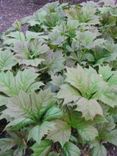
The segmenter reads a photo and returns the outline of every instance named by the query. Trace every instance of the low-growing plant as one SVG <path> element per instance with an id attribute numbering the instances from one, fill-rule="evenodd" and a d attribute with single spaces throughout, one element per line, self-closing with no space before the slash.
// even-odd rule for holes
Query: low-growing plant
<path id="1" fill-rule="evenodd" d="M 117 36 L 116 32 L 117 22 L 117 7 L 115 3 L 110 3 L 110 0 L 101 0 L 98 2 L 88 2 L 75 5 L 70 5 L 66 3 L 60 4 L 58 2 L 50 3 L 46 5 L 31 16 L 25 18 L 20 21 L 16 21 L 11 28 L 2 35 L 0 41 L 0 118 L 5 124 L 1 126 L 0 149 L 0 156 L 78 156 L 82 155 L 95 156 L 107 156 L 106 144 L 110 143 L 117 146 L 117 60 Z M 26 32 L 22 31 L 24 25 L 28 25 L 28 29 Z"/>

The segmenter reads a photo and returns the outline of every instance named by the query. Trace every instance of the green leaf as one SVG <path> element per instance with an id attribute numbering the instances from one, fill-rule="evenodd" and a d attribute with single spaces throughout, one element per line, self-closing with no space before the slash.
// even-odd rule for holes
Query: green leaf
<path id="1" fill-rule="evenodd" d="M 60 154 L 55 152 L 50 152 L 48 156 L 60 156 Z"/>
<path id="2" fill-rule="evenodd" d="M 64 84 L 63 86 L 62 84 L 60 91 L 58 93 L 57 97 L 60 99 L 64 99 L 63 105 L 64 103 L 64 105 L 69 104 L 69 103 L 74 101 L 74 102 L 78 100 L 80 97 L 80 95 L 78 91 L 71 86 L 66 84 Z"/>
<path id="3" fill-rule="evenodd" d="M 41 54 L 43 54 L 49 51 L 49 47 L 42 41 L 44 40 L 35 40 L 37 39 L 33 40 L 29 43 L 29 48 L 32 53 L 31 55 L 35 57 L 37 57 Z"/>
<path id="4" fill-rule="evenodd" d="M 40 144 L 37 144 L 37 143 L 32 146 L 33 153 L 32 156 L 46 156 L 48 153 L 50 151 L 52 142 L 48 140 L 43 140 L 43 142 L 42 140 Z"/>
<path id="5" fill-rule="evenodd" d="M 20 65 L 24 65 L 29 66 L 36 67 L 45 61 L 45 60 L 40 58 L 37 58 L 33 59 L 19 59 L 18 61 Z"/>
<path id="6" fill-rule="evenodd" d="M 55 128 L 49 131 L 48 136 L 47 138 L 53 141 L 54 142 L 58 142 L 61 144 L 62 148 L 67 141 L 68 143 L 71 133 L 71 129 L 69 125 L 65 122 L 60 120 L 56 120 L 55 123 Z"/>
<path id="7" fill-rule="evenodd" d="M 16 43 L 15 41 L 14 48 L 13 49 L 16 54 L 16 57 L 19 58 L 23 59 L 24 58 L 28 58 L 29 56 L 30 50 L 29 52 L 28 43 L 27 41 L 17 41 Z"/>
<path id="8" fill-rule="evenodd" d="M 14 151 L 14 155 L 16 155 L 20 156 L 24 155 L 24 151 L 25 153 L 24 149 L 19 147 L 20 148 L 18 148 Z"/>
<path id="9" fill-rule="evenodd" d="M 0 95 L 0 106 L 6 105 L 8 102 L 9 98 L 4 96 Z"/>
<path id="10" fill-rule="evenodd" d="M 113 86 L 114 88 L 114 85 L 116 89 L 117 83 L 117 72 L 115 71 L 114 71 L 112 76 L 111 77 L 108 81 L 109 85 Z"/>
<path id="11" fill-rule="evenodd" d="M 100 1 L 104 3 L 104 6 L 111 6 L 111 7 L 115 6 L 115 2 L 112 0 L 102 0 Z"/>
<path id="12" fill-rule="evenodd" d="M 14 44 L 18 41 L 25 41 L 25 36 L 23 32 L 17 31 L 13 31 L 15 32 L 10 32 L 10 33 L 6 35 L 4 41 L 5 39 L 4 44 L 8 44 L 9 45 Z"/>
<path id="13" fill-rule="evenodd" d="M 82 93 L 86 90 L 87 90 L 88 85 L 88 81 L 87 74 L 86 73 L 80 65 L 78 65 L 77 68 L 67 68 L 67 73 L 66 74 L 67 78 L 66 76 L 66 82 L 70 83 L 70 85 L 71 85 L 77 89 L 80 90 L 81 94 Z"/>
<path id="14" fill-rule="evenodd" d="M 55 104 L 55 98 L 54 98 L 52 93 L 48 90 L 42 90 L 37 94 L 34 92 L 30 93 L 32 94 L 27 94 L 23 92 L 22 92 L 17 96 L 10 99 L 6 106 L 7 106 L 7 108 L 3 113 L 4 116 L 12 118 L 13 122 L 16 119 L 24 118 L 27 119 L 31 119 L 33 121 L 39 121 L 39 120 L 43 114 L 44 113 L 54 104 Z"/>
<path id="15" fill-rule="evenodd" d="M 97 42 L 96 41 L 95 39 L 97 39 L 95 38 L 99 36 L 99 33 L 95 31 L 95 32 L 86 31 L 82 32 L 81 31 L 77 31 L 77 36 L 76 37 L 79 47 L 79 49 L 83 47 L 90 49 L 94 47 L 98 44 L 100 44 L 100 41 L 99 43 L 100 40 Z"/>
<path id="16" fill-rule="evenodd" d="M 32 128 L 29 133 L 28 140 L 32 138 L 39 144 L 40 144 L 41 140 L 44 136 L 48 134 L 49 130 L 54 129 L 54 123 L 53 122 L 49 122 L 45 121 L 40 125 L 38 125 Z"/>
<path id="17" fill-rule="evenodd" d="M 27 69 L 23 71 L 19 71 L 16 76 L 12 75 L 14 74 L 10 72 L 11 71 L 5 73 L 1 72 L 0 75 L 0 91 L 1 91 L 10 96 L 12 96 L 19 95 L 17 94 L 21 91 L 29 92 L 33 91 L 37 89 L 39 89 L 39 87 L 43 84 L 40 82 L 35 82 L 36 77 L 37 79 L 38 74 L 37 74 L 31 70 L 29 69 Z"/>
<path id="18" fill-rule="evenodd" d="M 83 119 L 80 113 L 76 111 L 70 111 L 69 116 L 69 123 L 71 126 L 72 127 L 77 129 L 82 128 L 82 127 L 91 125 L 93 123 L 89 120 L 85 120 L 84 117 Z"/>
<path id="19" fill-rule="evenodd" d="M 87 69 L 83 69 L 79 64 L 76 68 L 67 68 L 66 78 L 66 82 L 68 83 L 72 86 L 78 90 L 81 95 L 81 96 L 85 97 L 89 99 L 95 95 L 99 92 L 101 87 L 99 87 L 103 85 L 102 81 L 99 76 L 93 68 L 90 68 L 86 70 Z"/>
<path id="20" fill-rule="evenodd" d="M 108 66 L 99 66 L 99 73 L 102 78 L 106 81 L 111 77 L 113 73 L 112 72 L 110 67 Z"/>
<path id="21" fill-rule="evenodd" d="M 105 147 L 104 146 L 100 144 L 96 144 L 96 146 L 94 147 L 92 152 L 92 156 L 107 156 L 107 151 Z"/>
<path id="22" fill-rule="evenodd" d="M 64 147 L 64 155 L 67 156 L 80 156 L 80 151 L 78 147 L 74 144 L 70 142 L 69 142 L 65 144 Z"/>
<path id="23" fill-rule="evenodd" d="M 59 29 L 61 28 L 58 26 L 56 27 L 55 27 L 51 33 L 49 35 L 50 41 L 52 45 L 56 45 L 61 46 L 64 42 L 66 38 L 63 34 L 62 36 L 62 33 Z"/>
<path id="24" fill-rule="evenodd" d="M 54 106 L 50 108 L 49 109 L 44 116 L 44 120 L 50 121 L 48 120 L 58 119 L 62 117 L 63 116 L 63 112 L 62 111 L 59 107 L 55 106 Z"/>
<path id="25" fill-rule="evenodd" d="M 116 146 L 117 146 L 117 129 L 112 130 L 109 134 L 108 133 L 107 140 L 108 142 Z"/>
<path id="26" fill-rule="evenodd" d="M 87 120 L 91 120 L 89 119 L 93 120 L 96 115 L 103 115 L 103 111 L 102 108 L 98 102 L 94 99 L 88 100 L 85 98 L 80 98 L 77 103 L 77 108 L 74 110 L 82 112 L 83 117 Z"/>
<path id="27" fill-rule="evenodd" d="M 47 53 L 47 54 L 44 58 L 46 61 L 44 63 L 46 66 L 50 74 L 53 74 L 59 72 L 63 69 L 64 69 L 64 62 L 65 60 L 61 51 L 57 51 L 56 53 L 51 52 Z"/>
<path id="28" fill-rule="evenodd" d="M 108 86 L 108 82 L 107 84 L 94 69 L 90 67 L 89 69 L 84 69 L 79 65 L 78 64 L 77 68 L 67 68 L 66 79 L 66 83 L 68 84 L 62 85 L 62 86 L 58 94 L 58 98 L 64 99 L 64 103 L 62 104 L 67 104 L 67 105 L 71 102 L 75 102 L 71 104 L 73 105 L 77 105 L 78 109 L 75 110 L 77 110 L 79 109 L 85 116 L 91 119 L 93 119 L 94 118 L 96 114 L 102 115 L 103 113 L 101 112 L 103 112 L 101 107 L 97 101 L 98 100 L 99 100 L 108 105 L 112 107 L 116 106 L 117 102 L 116 104 L 116 90 L 113 89 Z M 94 107 L 92 108 L 94 109 L 90 109 L 90 108 Z M 84 103 L 83 105 L 81 104 Z M 91 110 L 92 110 L 92 114 L 91 111 Z M 96 111 L 95 109 L 96 107 Z"/>
<path id="29" fill-rule="evenodd" d="M 12 156 L 13 155 L 13 151 L 11 149 L 10 151 L 2 152 L 1 151 L 0 156 Z"/>
<path id="30" fill-rule="evenodd" d="M 51 79 L 52 79 L 51 83 L 56 86 L 59 87 L 64 83 L 64 78 L 60 75 L 56 76 L 58 75 L 51 75 Z"/>
<path id="31" fill-rule="evenodd" d="M 11 148 L 15 146 L 15 144 L 16 144 L 12 138 L 2 138 L 4 139 L 0 139 L 0 148 L 2 152 L 4 152 L 11 149 Z"/>
<path id="32" fill-rule="evenodd" d="M 117 101 L 116 103 L 117 100 L 116 91 L 112 90 L 114 89 L 107 86 L 106 88 L 106 85 L 103 89 L 102 93 L 104 93 L 100 95 L 99 100 L 100 100 L 104 103 L 111 107 L 113 107 L 117 106 Z"/>
<path id="33" fill-rule="evenodd" d="M 40 33 L 30 31 L 26 31 L 26 36 L 27 40 L 31 40 L 39 37 Z"/>
<path id="34" fill-rule="evenodd" d="M 98 132 L 96 128 L 90 125 L 88 125 L 84 126 L 86 125 L 83 126 L 78 128 L 78 131 L 81 137 L 84 141 L 91 141 L 96 140 L 94 139 L 98 136 Z"/>
<path id="35" fill-rule="evenodd" d="M 10 51 L 1 51 L 0 54 L 0 70 L 5 71 L 5 70 L 9 70 L 14 66 L 15 66 L 17 62 L 15 58 Z"/>
<path id="36" fill-rule="evenodd" d="M 45 44 L 43 40 L 38 39 L 34 39 L 30 41 L 20 41 L 16 42 L 14 46 L 14 51 L 18 54 L 16 55 L 19 59 L 19 57 L 21 58 L 28 59 L 37 58 L 41 55 L 49 51 L 49 47 Z"/>

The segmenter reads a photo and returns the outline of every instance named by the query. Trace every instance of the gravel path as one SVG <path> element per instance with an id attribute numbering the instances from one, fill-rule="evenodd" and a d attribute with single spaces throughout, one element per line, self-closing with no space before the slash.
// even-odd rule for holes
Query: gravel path
<path id="1" fill-rule="evenodd" d="M 5 30 L 9 27 L 10 27 L 13 22 L 17 19 L 19 19 L 26 16 L 33 14 L 33 12 L 40 8 L 43 4 L 44 4 L 45 0 L 40 0 L 40 3 L 39 4 L 35 4 L 34 5 L 33 0 L 0 0 L 0 32 L 6 31 Z"/>

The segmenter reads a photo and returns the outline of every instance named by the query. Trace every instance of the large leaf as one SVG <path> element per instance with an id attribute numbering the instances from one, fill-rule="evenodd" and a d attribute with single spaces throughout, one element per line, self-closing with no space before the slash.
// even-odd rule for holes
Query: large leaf
<path id="1" fill-rule="evenodd" d="M 106 81 L 108 82 L 109 86 L 111 86 L 117 85 L 117 72 L 116 71 L 112 71 L 112 69 L 107 65 L 105 66 L 100 66 L 99 69 L 99 73 L 102 78 Z M 115 87 L 116 87 L 117 86 L 115 86 Z"/>
<path id="2" fill-rule="evenodd" d="M 44 40 L 33 39 L 35 40 L 27 41 L 19 41 L 15 43 L 14 50 L 17 54 L 18 57 L 22 57 L 27 59 L 36 58 L 40 56 L 40 55 L 45 53 L 49 51 L 49 47 L 42 41 Z"/>
<path id="3" fill-rule="evenodd" d="M 49 35 L 50 40 L 52 45 L 56 45 L 61 46 L 65 41 L 66 37 L 63 35 L 62 34 L 61 30 L 58 30 L 61 28 L 57 26 L 58 27 L 55 27 L 51 33 Z"/>
<path id="4" fill-rule="evenodd" d="M 69 142 L 65 144 L 64 147 L 64 155 L 67 156 L 80 156 L 80 151 L 78 147 L 74 144 L 70 142 Z"/>
<path id="5" fill-rule="evenodd" d="M 20 58 L 22 59 L 18 59 L 18 61 L 20 65 L 24 65 L 29 66 L 36 67 L 41 64 L 41 63 L 45 61 L 45 60 L 40 58 L 30 59 L 24 59 Z"/>
<path id="6" fill-rule="evenodd" d="M 109 85 L 111 85 L 111 86 L 116 88 L 117 84 L 117 71 L 114 71 L 113 74 L 108 81 Z"/>
<path id="7" fill-rule="evenodd" d="M 53 142 L 58 142 L 62 145 L 60 146 L 64 146 L 65 143 L 69 141 L 71 133 L 71 129 L 69 125 L 65 122 L 61 120 L 56 120 L 55 123 L 55 128 L 49 131 L 48 136 L 47 138 L 51 140 L 53 140 Z"/>
<path id="8" fill-rule="evenodd" d="M 86 120 L 93 119 L 95 119 L 93 118 L 97 115 L 103 115 L 103 111 L 100 104 L 94 99 L 88 100 L 85 98 L 80 98 L 77 103 L 77 108 L 76 109 L 77 111 L 81 111 L 83 116 L 83 118 L 84 116 Z"/>
<path id="9" fill-rule="evenodd" d="M 40 143 L 42 138 L 46 135 L 48 134 L 49 130 L 54 129 L 54 123 L 52 122 L 48 122 L 46 121 L 44 122 L 40 125 L 38 125 L 32 128 L 29 133 L 28 139 L 32 138 L 39 144 Z"/>
<path id="10" fill-rule="evenodd" d="M 13 151 L 11 149 L 10 151 L 2 152 L 1 151 L 0 156 L 12 156 L 13 155 Z"/>
<path id="11" fill-rule="evenodd" d="M 0 95 L 0 106 L 6 105 L 8 102 L 9 98 L 4 96 Z"/>
<path id="12" fill-rule="evenodd" d="M 34 93 L 34 92 L 30 94 L 25 94 L 27 93 L 22 92 L 17 96 L 10 99 L 9 100 L 9 101 L 6 106 L 7 106 L 7 108 L 3 113 L 6 117 L 8 116 L 13 119 L 19 119 L 24 117 L 26 119 L 30 119 L 34 121 L 38 121 L 46 110 L 55 103 L 55 99 L 53 97 L 52 93 L 48 90 L 43 90 L 45 91 L 40 91 L 38 94 Z"/>
<path id="13" fill-rule="evenodd" d="M 5 71 L 5 70 L 9 70 L 15 65 L 16 65 L 17 62 L 15 58 L 10 51 L 1 51 L 0 54 L 0 70 Z"/>
<path id="14" fill-rule="evenodd" d="M 117 105 L 116 101 L 116 90 L 113 90 L 115 89 L 109 87 L 107 83 L 103 80 L 101 75 L 97 74 L 97 73 L 94 69 L 90 67 L 89 69 L 84 69 L 80 66 L 78 64 L 77 68 L 67 68 L 66 79 L 66 81 L 67 85 L 62 85 L 61 89 L 58 94 L 58 97 L 62 99 L 64 99 L 64 104 L 68 104 L 70 102 L 78 101 L 80 102 L 77 102 L 77 106 L 78 104 L 82 110 L 85 108 L 93 107 L 94 109 L 92 112 L 95 114 L 94 116 L 93 114 L 92 119 L 95 115 L 98 114 L 102 115 L 102 111 L 101 107 L 98 103 L 97 101 L 98 99 L 102 101 L 104 103 L 112 107 L 116 106 Z M 116 78 L 113 80 L 113 84 L 115 84 Z M 82 102 L 83 104 L 83 100 L 85 103 L 83 108 Z M 96 108 L 99 108 L 97 109 L 96 109 L 97 113 L 94 111 L 95 109 Z M 84 97 L 85 98 L 80 98 L 80 97 Z M 91 116 L 89 116 L 90 119 L 91 117 Z M 95 104 L 95 105 L 93 104 L 94 102 Z M 91 105 L 91 107 L 90 107 L 89 105 Z M 90 104 L 88 105 L 89 102 Z M 89 110 L 91 110 L 90 108 Z M 110 83 L 111 85 L 111 82 Z M 87 111 L 88 113 L 88 110 Z"/>
<path id="15" fill-rule="evenodd" d="M 106 148 L 102 145 L 100 144 L 96 144 L 96 145 L 93 150 L 92 155 L 93 156 L 107 156 L 107 152 Z"/>
<path id="16" fill-rule="evenodd" d="M 46 66 L 50 74 L 53 73 L 53 74 L 57 72 L 60 72 L 63 68 L 64 70 L 64 62 L 65 60 L 63 56 L 62 52 L 58 51 L 55 53 L 51 52 L 47 53 L 47 54 L 44 58 L 46 61 L 44 63 Z"/>
<path id="17" fill-rule="evenodd" d="M 71 86 L 70 86 L 66 84 L 64 85 L 62 85 L 60 90 L 57 96 L 58 98 L 63 99 L 64 99 L 63 105 L 64 104 L 65 105 L 71 103 L 69 102 L 73 102 L 77 101 L 80 97 L 80 95 L 78 91 Z"/>
<path id="18" fill-rule="evenodd" d="M 48 110 L 44 116 L 44 120 L 45 120 L 49 121 L 54 119 L 58 119 L 62 117 L 63 117 L 63 113 L 61 109 L 59 107 L 55 106 L 54 106 L 49 109 Z"/>
<path id="19" fill-rule="evenodd" d="M 78 131 L 81 137 L 84 141 L 89 141 L 96 140 L 94 139 L 98 136 L 98 132 L 96 128 L 92 126 L 88 125 L 90 126 L 86 125 L 88 126 L 83 125 L 85 126 L 80 128 L 79 126 Z"/>
<path id="20" fill-rule="evenodd" d="M 104 103 L 111 107 L 113 107 L 117 106 L 117 95 L 116 97 L 117 94 L 115 90 L 114 92 L 114 89 L 107 86 L 106 88 L 106 85 L 104 89 L 103 87 L 103 94 L 100 95 L 99 99 Z"/>
<path id="21" fill-rule="evenodd" d="M 97 32 L 94 33 L 89 31 L 80 32 L 81 31 L 77 32 L 77 40 L 79 43 L 78 42 L 79 48 L 79 49 L 83 47 L 88 48 L 88 49 L 92 48 L 96 46 L 96 42 L 93 41 L 95 40 L 98 35 L 99 37 L 99 33 Z M 98 41 L 97 43 L 99 43 Z"/>
<path id="22" fill-rule="evenodd" d="M 14 44 L 16 43 L 14 42 L 21 41 L 25 41 L 25 36 L 23 32 L 17 31 L 13 31 L 15 32 L 11 32 L 7 34 L 4 38 L 5 42 L 4 40 L 4 43 L 9 45 Z"/>
<path id="23" fill-rule="evenodd" d="M 99 73 L 101 77 L 102 75 L 102 78 L 106 81 L 111 77 L 113 73 L 112 72 L 110 67 L 108 66 L 102 66 L 104 67 L 100 66 L 99 67 Z"/>
<path id="24" fill-rule="evenodd" d="M 12 96 L 19 95 L 17 94 L 21 91 L 30 92 L 35 90 L 39 88 L 42 84 L 41 82 L 35 82 L 36 77 L 37 79 L 38 74 L 34 73 L 32 70 L 26 69 L 28 70 L 20 71 L 18 72 L 16 76 L 12 75 L 14 74 L 10 72 L 11 71 L 5 73 L 3 72 L 0 73 L 0 91 L 1 91 L 10 96 Z"/>
<path id="25" fill-rule="evenodd" d="M 15 144 L 15 143 L 13 139 L 11 138 L 2 138 L 4 139 L 0 139 L 0 148 L 2 152 L 9 150 L 16 145 Z"/>
<path id="26" fill-rule="evenodd" d="M 88 82 L 89 80 L 86 73 L 81 66 L 78 65 L 77 68 L 68 68 L 67 70 L 66 77 L 67 75 L 66 80 L 69 84 L 70 82 L 70 86 L 71 85 L 77 89 L 83 94 L 84 91 L 87 90 L 88 86 Z"/>
<path id="27" fill-rule="evenodd" d="M 47 155 L 51 148 L 51 146 L 52 142 L 48 140 L 43 140 L 43 142 L 42 140 L 40 144 L 34 144 L 32 148 L 33 152 L 32 156 L 43 156 Z"/>
<path id="28" fill-rule="evenodd" d="M 99 91 L 100 87 L 100 83 L 102 84 L 101 80 L 99 76 L 94 69 L 90 68 L 86 70 L 84 69 L 79 65 L 78 64 L 77 68 L 68 68 L 67 70 L 66 77 L 67 75 L 66 79 L 66 83 L 67 82 L 71 85 L 78 90 L 83 97 L 90 98 Z"/>
<path id="29" fill-rule="evenodd" d="M 91 1 L 92 2 L 82 3 L 82 7 L 78 8 L 80 7 L 71 7 L 68 11 L 69 14 L 67 15 L 70 16 L 74 19 L 76 19 L 80 21 L 80 23 L 93 24 L 91 25 L 99 23 L 98 16 L 95 15 L 96 11 L 96 6 L 97 4 Z"/>
<path id="30" fill-rule="evenodd" d="M 107 141 L 115 145 L 116 147 L 117 145 L 117 129 L 112 130 L 110 133 L 109 133 L 107 137 Z"/>

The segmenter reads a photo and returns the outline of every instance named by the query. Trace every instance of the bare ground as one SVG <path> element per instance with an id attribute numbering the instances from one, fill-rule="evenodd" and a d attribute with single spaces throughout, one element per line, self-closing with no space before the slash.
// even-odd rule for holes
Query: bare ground
<path id="1" fill-rule="evenodd" d="M 33 3 L 33 0 L 0 0 L 0 32 L 3 32 L 4 31 L 11 26 L 12 23 L 17 19 L 19 19 L 26 16 L 33 14 L 33 12 L 40 8 L 44 3 L 44 0 L 40 0 L 40 4 Z"/>

